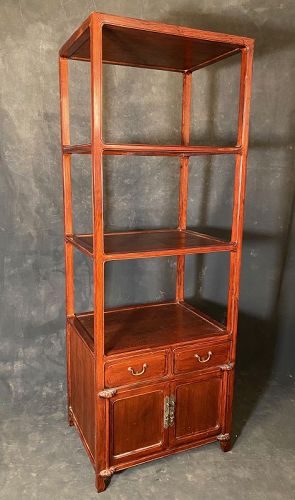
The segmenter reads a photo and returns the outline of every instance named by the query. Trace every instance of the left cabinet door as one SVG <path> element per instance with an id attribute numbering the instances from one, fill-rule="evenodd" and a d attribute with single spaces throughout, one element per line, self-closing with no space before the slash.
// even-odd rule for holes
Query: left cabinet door
<path id="1" fill-rule="evenodd" d="M 166 398 L 169 393 L 169 383 L 159 383 L 157 384 L 121 392 L 110 400 L 109 416 L 110 422 L 110 462 L 112 465 L 132 462 L 143 457 L 152 455 L 159 452 L 167 447 L 168 433 L 166 426 L 164 423 Z"/>

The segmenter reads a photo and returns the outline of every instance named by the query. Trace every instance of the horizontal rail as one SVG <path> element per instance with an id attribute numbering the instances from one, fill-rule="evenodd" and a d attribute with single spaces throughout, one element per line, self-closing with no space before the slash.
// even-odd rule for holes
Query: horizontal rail
<path id="1" fill-rule="evenodd" d="M 208 155 L 231 154 L 242 154 L 242 146 L 229 146 L 225 147 L 217 146 L 194 146 L 172 145 L 155 145 L 133 144 L 104 144 L 102 147 L 102 151 L 104 155 L 131 155 L 154 156 L 188 156 Z M 91 144 L 81 144 L 79 145 L 69 145 L 63 146 L 63 154 L 91 154 Z"/>
<path id="2" fill-rule="evenodd" d="M 104 261 L 125 260 L 138 259 L 147 258 L 166 257 L 171 256 L 186 255 L 199 254 L 221 252 L 232 251 L 236 248 L 234 243 L 226 243 L 223 245 L 217 246 L 213 245 L 209 247 L 200 247 L 181 249 L 162 250 L 158 250 L 135 252 L 121 252 L 109 254 L 104 254 L 103 259 Z"/>

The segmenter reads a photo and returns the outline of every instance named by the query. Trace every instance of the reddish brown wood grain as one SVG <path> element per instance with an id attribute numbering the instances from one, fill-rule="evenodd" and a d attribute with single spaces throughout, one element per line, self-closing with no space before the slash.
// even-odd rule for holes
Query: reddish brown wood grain
<path id="1" fill-rule="evenodd" d="M 89 61 L 91 56 L 90 39 L 90 27 L 91 21 L 93 17 L 94 17 L 92 12 L 81 25 L 71 36 L 63 45 L 59 52 L 60 57 L 71 59 L 74 55 L 83 44 L 86 43 L 88 47 L 88 59 Z"/>
<path id="2" fill-rule="evenodd" d="M 237 244 L 237 251 L 230 256 L 230 270 L 228 298 L 227 329 L 232 332 L 233 340 L 231 350 L 231 359 L 234 363 L 236 356 L 238 310 L 242 246 L 244 215 L 244 207 L 246 187 L 246 173 L 248 149 L 250 108 L 253 57 L 253 45 L 242 50 L 242 57 L 240 83 L 240 93 L 237 142 L 242 145 L 242 155 L 236 159 L 235 171 L 234 194 L 232 229 L 231 240 Z M 232 417 L 232 406 L 234 383 L 234 373 L 232 370 L 227 376 L 227 402 L 224 426 L 224 433 L 230 433 Z M 231 445 L 222 446 L 223 451 L 228 451 Z"/>
<path id="3" fill-rule="evenodd" d="M 148 307 L 123 308 L 111 311 L 105 313 L 105 355 L 107 356 L 150 348 L 155 348 L 163 346 L 174 346 L 178 344 L 203 340 L 207 341 L 227 338 L 228 334 L 224 326 L 208 320 L 203 314 L 196 310 L 190 310 L 180 304 L 172 304 L 174 303 Z M 93 337 L 93 314 L 77 315 L 77 328 L 84 328 L 88 333 L 90 337 Z"/>
<path id="4" fill-rule="evenodd" d="M 69 326 L 70 344 L 70 361 L 71 383 L 71 409 L 73 413 L 76 425 L 83 439 L 83 444 L 94 461 L 95 447 L 95 402 L 94 379 L 94 359 L 93 355 L 85 345 L 75 329 Z"/>
<path id="5" fill-rule="evenodd" d="M 196 441 L 201 437 L 206 437 L 213 434 L 217 434 L 220 431 L 222 419 L 222 379 L 223 375 L 220 373 L 213 375 L 202 376 L 195 380 L 176 382 L 173 391 L 175 395 L 175 404 L 176 408 L 175 419 L 175 425 L 171 431 L 172 435 L 171 443 L 174 446 L 190 441 Z"/>
<path id="6" fill-rule="evenodd" d="M 128 385 L 138 383 L 144 381 L 165 377 L 168 369 L 167 356 L 166 351 L 160 351 L 153 354 L 147 353 L 143 355 L 117 361 L 107 362 L 105 366 L 105 383 L 106 387 L 112 387 Z"/>
<path id="7" fill-rule="evenodd" d="M 104 479 L 99 472 L 109 468 L 108 446 L 109 438 L 106 427 L 106 417 L 107 413 L 106 402 L 97 396 L 104 386 L 104 370 L 103 365 L 104 341 L 104 266 L 102 255 L 104 251 L 103 232 L 103 183 L 101 138 L 102 134 L 101 126 L 102 118 L 102 109 L 101 105 L 102 99 L 102 61 L 101 24 L 97 16 L 91 16 L 90 33 L 91 85 L 91 128 L 92 162 L 93 218 L 93 266 L 94 288 L 94 345 L 95 365 L 94 369 L 96 401 L 95 408 L 95 453 L 96 485 L 98 490 L 102 491 L 105 487 Z"/>
<path id="8" fill-rule="evenodd" d="M 165 457 L 170 456 L 189 450 L 193 448 L 197 448 L 210 443 L 216 441 L 216 435 L 211 435 L 211 436 L 203 438 L 190 442 L 186 442 L 176 447 L 171 447 L 163 449 L 159 452 L 155 452 L 149 455 L 143 455 L 138 458 L 134 457 L 127 458 L 124 462 L 116 464 L 115 468 L 115 472 L 118 472 L 136 465 L 146 463 L 158 459 Z"/>
<path id="9" fill-rule="evenodd" d="M 62 147 L 66 144 L 70 143 L 69 105 L 68 63 L 66 59 L 60 58 L 59 62 L 60 80 L 60 103 L 61 125 L 61 139 Z M 73 232 L 72 199 L 71 174 L 71 155 L 62 152 L 63 195 L 64 207 L 64 231 L 66 235 L 74 233 Z M 69 243 L 65 241 L 65 260 L 66 282 L 66 303 L 67 315 L 73 315 L 74 311 L 74 284 L 73 261 L 73 249 Z"/>
<path id="10" fill-rule="evenodd" d="M 168 393 L 169 385 L 161 383 L 121 393 L 111 399 L 110 408 L 110 426 L 111 440 L 110 447 L 111 465 L 141 456 L 147 456 L 163 449 L 167 446 L 168 433 L 164 426 L 164 398 Z"/>
<path id="11" fill-rule="evenodd" d="M 250 94 L 252 74 L 253 39 L 97 13 L 92 13 L 60 50 L 61 133 L 64 207 L 67 332 L 67 367 L 69 422 L 75 424 L 95 469 L 97 491 L 105 490 L 105 480 L 115 471 L 219 439 L 224 452 L 229 450 L 233 391 L 233 368 L 236 352 L 238 305 L 249 127 Z M 183 73 L 182 127 L 181 145 L 123 144 L 103 144 L 102 137 L 102 63 L 179 71 Z M 124 232 L 104 234 L 103 209 L 103 155 L 180 156 L 179 216 L 177 229 Z M 189 144 L 191 84 L 193 71 L 240 52 L 242 56 L 237 146 L 223 147 Z M 186 224 L 189 156 L 210 154 L 236 154 L 232 232 L 230 243 L 188 230 Z M 106 261 L 177 255 L 176 303 L 140 305 L 104 311 L 104 265 Z M 184 302 L 184 259 L 186 254 L 230 251 L 230 269 L 227 328 Z M 68 58 L 91 62 L 91 144 L 71 145 L 69 119 Z M 72 214 L 71 154 L 92 154 L 93 234 L 74 234 Z M 94 281 L 94 312 L 74 314 L 74 246 L 93 259 Z M 164 415 L 168 407 L 170 418 L 168 426 Z M 177 402 L 173 412 L 173 396 Z"/>
<path id="12" fill-rule="evenodd" d="M 180 230 L 186 229 L 187 219 L 188 180 L 189 158 L 184 156 L 180 161 L 179 201 L 178 226 Z M 191 99 L 192 77 L 192 73 L 185 73 L 183 76 L 183 87 L 182 110 L 182 116 L 181 139 L 182 145 L 187 146 L 189 145 L 190 124 L 190 109 Z M 178 255 L 177 260 L 176 283 L 176 301 L 184 301 L 184 284 L 185 262 L 185 255 Z"/>
<path id="13" fill-rule="evenodd" d="M 156 257 L 174 255 L 184 255 L 194 253 L 203 253 L 235 250 L 235 245 L 217 238 L 192 231 L 168 230 L 155 230 L 153 231 L 132 231 L 124 233 L 113 233 L 104 235 L 104 246 L 105 252 L 101 258 L 105 261 Z M 74 245 L 87 255 L 93 256 L 93 235 L 73 235 L 66 237 L 66 241 Z"/>
<path id="14" fill-rule="evenodd" d="M 101 144 L 103 155 L 131 155 L 154 156 L 184 156 L 188 157 L 190 156 L 226 154 L 241 154 L 242 150 L 240 146 L 229 146 L 225 147 L 219 146 L 212 146 L 200 145 L 196 146 L 190 145 L 191 146 L 178 145 L 160 145 L 138 144 Z M 73 154 L 91 154 L 91 145 L 87 144 L 81 144 L 79 145 L 65 145 L 63 148 L 64 153 Z"/>
<path id="15" fill-rule="evenodd" d="M 70 144 L 69 104 L 68 64 L 68 62 L 65 58 L 59 58 L 60 99 L 61 133 L 61 141 L 62 149 L 65 144 Z M 72 199 L 71 176 L 71 155 L 67 154 L 62 151 L 62 169 L 63 191 L 64 221 L 64 231 L 65 235 L 73 233 Z M 65 273 L 66 317 L 74 315 L 74 256 L 73 247 L 65 238 Z M 73 424 L 72 416 L 69 410 L 71 407 L 71 364 L 70 341 L 70 332 L 67 324 L 66 329 L 67 370 L 68 418 L 69 425 Z"/>
<path id="16" fill-rule="evenodd" d="M 230 351 L 230 342 L 224 342 L 221 344 L 206 344 L 206 346 L 194 346 L 192 349 L 187 346 L 184 348 L 179 348 L 174 351 L 174 373 L 184 373 L 195 372 L 199 370 L 203 370 L 208 368 L 217 367 L 228 362 Z M 197 355 L 200 357 L 201 361 L 195 356 Z"/>
<path id="17" fill-rule="evenodd" d="M 111 64 L 119 64 L 140 67 L 144 67 L 175 71 L 190 71 L 194 70 L 232 55 L 246 45 L 251 45 L 253 41 L 248 38 L 212 32 L 148 21 L 121 17 L 100 13 L 93 13 L 64 45 L 60 51 L 60 55 L 64 57 L 86 60 L 90 60 L 91 53 L 89 40 L 87 36 L 89 23 L 95 18 L 103 27 L 103 49 L 102 58 L 103 62 Z"/>

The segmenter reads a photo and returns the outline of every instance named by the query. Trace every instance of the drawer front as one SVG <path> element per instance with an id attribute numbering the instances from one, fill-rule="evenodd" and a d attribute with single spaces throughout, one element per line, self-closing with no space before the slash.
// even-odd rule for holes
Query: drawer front
<path id="1" fill-rule="evenodd" d="M 174 352 L 174 373 L 184 373 L 198 370 L 202 370 L 213 367 L 217 367 L 228 362 L 229 360 L 229 352 L 230 342 L 219 344 L 215 344 L 199 347 L 197 346 L 193 348 L 192 347 L 177 349 Z"/>
<path id="2" fill-rule="evenodd" d="M 167 374 L 167 358 L 166 351 L 161 351 L 151 355 L 150 354 L 131 357 L 123 360 L 106 363 L 105 368 L 105 383 L 106 387 L 115 387 L 124 385 L 137 383 L 146 380 L 164 376 Z"/>

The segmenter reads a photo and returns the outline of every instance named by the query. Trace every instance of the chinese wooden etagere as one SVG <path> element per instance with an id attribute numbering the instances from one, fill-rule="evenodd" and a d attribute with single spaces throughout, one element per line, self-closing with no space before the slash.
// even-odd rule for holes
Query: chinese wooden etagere
<path id="1" fill-rule="evenodd" d="M 93 12 L 60 50 L 61 129 L 64 208 L 66 285 L 68 409 L 69 424 L 76 427 L 95 470 L 97 491 L 103 491 L 113 473 L 128 467 L 218 440 L 223 451 L 230 450 L 230 440 L 234 371 L 236 351 L 238 304 L 249 123 L 250 97 L 254 40 L 247 38 Z M 102 64 L 113 64 L 180 72 L 183 76 L 181 145 L 109 144 L 102 142 Z M 180 177 L 178 227 L 167 230 L 136 231 L 105 234 L 103 218 L 103 155 L 131 155 L 176 156 L 180 158 Z M 241 56 L 240 91 L 237 140 L 236 146 L 223 147 L 190 145 L 190 110 L 192 75 L 194 71 L 240 52 Z M 229 242 L 187 229 L 188 168 L 190 156 L 229 154 L 236 156 L 231 238 Z M 139 305 L 104 310 L 104 266 L 107 261 L 156 257 L 177 256 L 176 299 L 172 302 Z M 227 325 L 222 325 L 186 303 L 184 297 L 185 255 L 210 252 L 230 252 Z M 91 62 L 91 144 L 72 145 L 70 140 L 68 74 L 68 59 Z M 73 227 L 71 179 L 71 158 L 73 154 L 89 154 L 92 159 L 93 234 L 75 234 Z M 74 306 L 74 246 L 93 259 L 94 289 L 94 312 L 76 313 Z"/>

